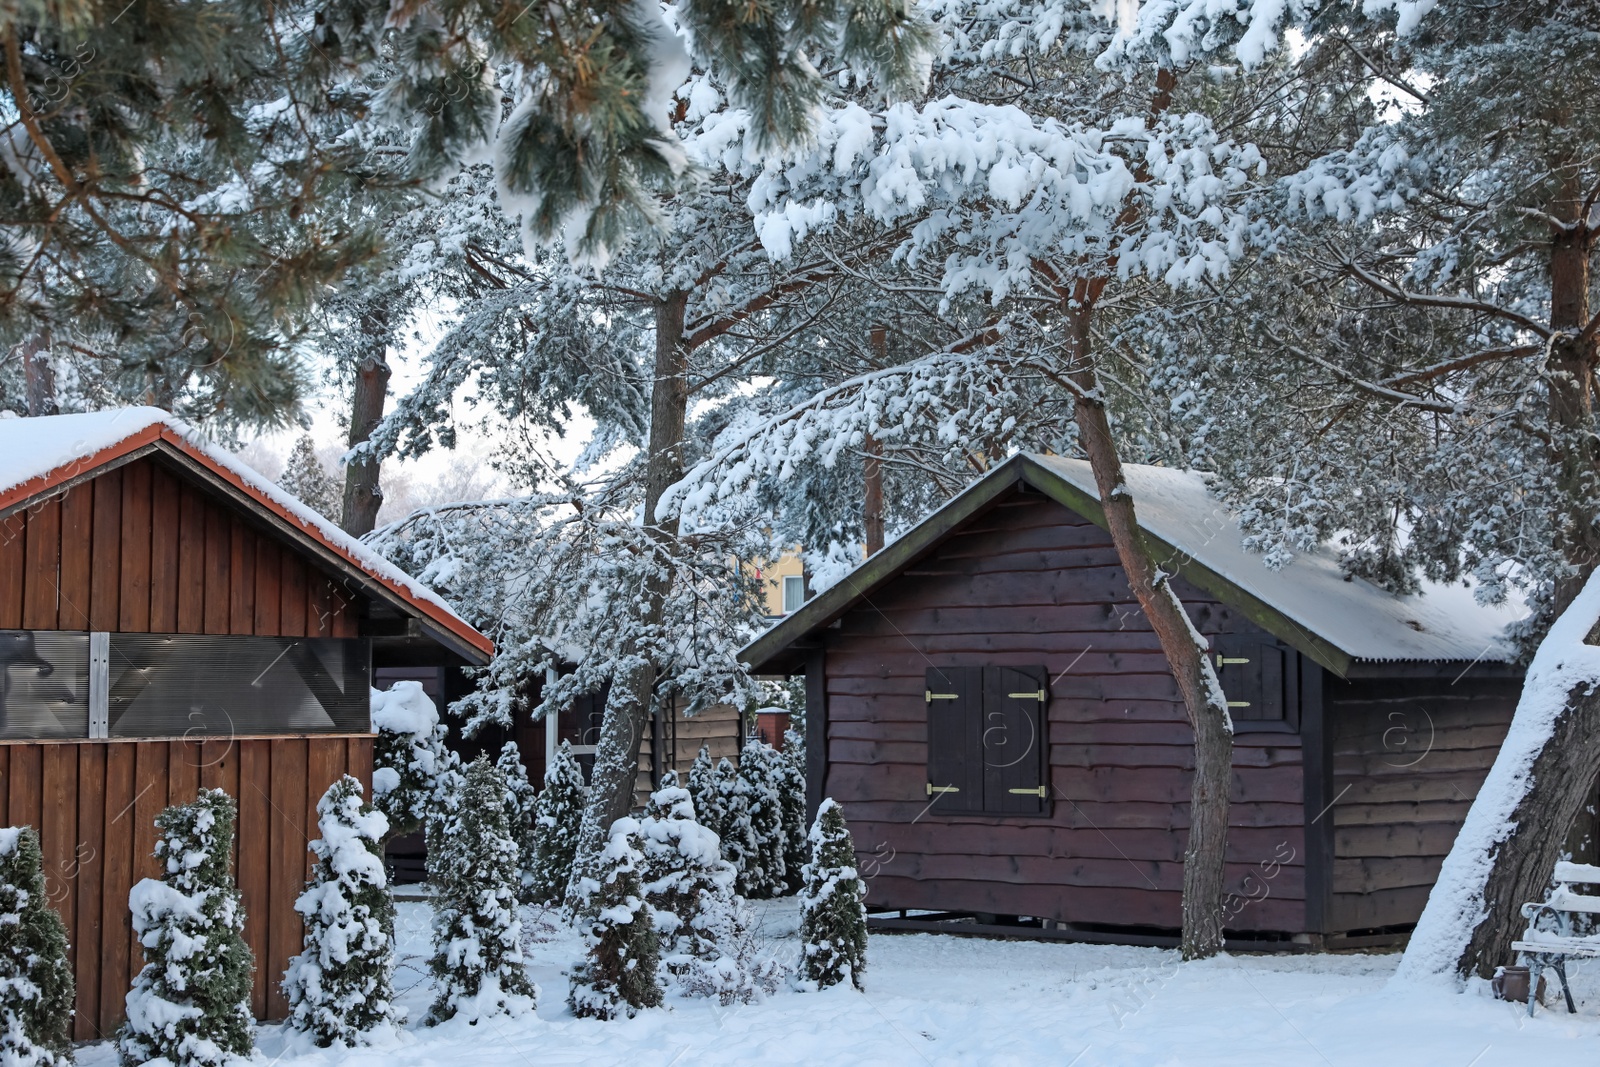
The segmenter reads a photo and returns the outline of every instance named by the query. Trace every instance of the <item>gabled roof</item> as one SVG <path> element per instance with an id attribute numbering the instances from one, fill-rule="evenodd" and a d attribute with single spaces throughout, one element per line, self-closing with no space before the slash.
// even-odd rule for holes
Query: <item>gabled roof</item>
<path id="1" fill-rule="evenodd" d="M 215 490 L 258 516 L 287 540 L 327 566 L 354 578 L 366 593 L 416 621 L 438 641 L 474 663 L 485 663 L 494 651 L 491 640 L 464 621 L 432 591 L 227 452 L 204 441 L 195 430 L 165 411 L 152 407 L 133 407 L 89 413 L 28 418 L 0 418 L 0 518 L 36 500 L 90 479 L 101 472 L 156 452 L 165 456 Z"/>
<path id="2" fill-rule="evenodd" d="M 1148 547 L 1161 565 L 1243 613 L 1271 634 L 1343 677 L 1355 661 L 1512 662 L 1515 654 L 1502 634 L 1521 614 L 1516 608 L 1479 605 L 1467 587 L 1426 583 L 1420 594 L 1400 596 L 1341 573 L 1335 553 L 1326 545 L 1300 554 L 1277 571 L 1243 548 L 1236 520 L 1207 490 L 1201 474 L 1130 463 L 1123 470 Z M 1025 453 L 1006 461 L 892 544 L 749 644 L 739 657 L 756 670 L 793 669 L 811 634 L 825 628 L 1000 497 L 1020 485 L 1028 485 L 1088 520 L 1105 527 L 1097 489 L 1087 461 Z"/>

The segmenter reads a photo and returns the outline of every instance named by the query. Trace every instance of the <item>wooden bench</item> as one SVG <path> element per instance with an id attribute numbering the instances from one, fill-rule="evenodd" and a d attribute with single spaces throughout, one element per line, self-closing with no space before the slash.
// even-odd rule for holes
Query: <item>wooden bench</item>
<path id="1" fill-rule="evenodd" d="M 1585 895 L 1570 888 L 1574 884 L 1600 884 L 1600 866 L 1558 861 L 1554 873 L 1555 888 L 1545 902 L 1524 904 L 1520 914 L 1530 922 L 1522 940 L 1514 942 L 1512 948 L 1523 955 L 1529 969 L 1528 1015 L 1534 1015 L 1540 971 L 1549 966 L 1559 978 L 1569 1013 L 1576 1013 L 1575 1003 L 1567 980 L 1565 965 L 1567 958 L 1600 958 L 1600 933 L 1581 935 L 1574 932 L 1577 919 L 1582 916 L 1600 915 L 1600 896 Z M 1536 928 L 1538 920 L 1549 916 L 1555 920 L 1555 930 Z"/>

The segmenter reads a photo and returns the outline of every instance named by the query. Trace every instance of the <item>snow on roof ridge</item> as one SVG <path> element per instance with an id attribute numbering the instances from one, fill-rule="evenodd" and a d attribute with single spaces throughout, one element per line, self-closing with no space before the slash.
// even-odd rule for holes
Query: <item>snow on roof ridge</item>
<path id="1" fill-rule="evenodd" d="M 1393 594 L 1358 578 L 1347 578 L 1327 545 L 1296 554 L 1292 561 L 1273 571 L 1243 545 L 1235 516 L 1209 492 L 1201 472 L 1138 464 L 1123 465 L 1140 526 L 1195 561 L 1274 608 L 1287 619 L 1326 640 L 1358 660 L 1383 661 L 1481 660 L 1510 663 L 1516 655 L 1503 633 L 1521 614 L 1514 605 L 1479 605 L 1468 586 L 1424 581 L 1421 594 Z M 1100 497 L 1087 460 L 1031 453 L 1029 459 L 1055 471 L 1096 500 Z"/>
<path id="2" fill-rule="evenodd" d="M 76 465 L 154 426 L 161 426 L 181 437 L 187 446 L 237 477 L 246 487 L 271 501 L 374 577 L 389 582 L 446 613 L 451 618 L 469 626 L 437 593 L 306 505 L 223 448 L 205 439 L 195 428 L 163 409 L 145 405 L 83 413 L 0 419 L 0 494 L 16 489 L 35 479 L 45 479 L 64 467 Z"/>

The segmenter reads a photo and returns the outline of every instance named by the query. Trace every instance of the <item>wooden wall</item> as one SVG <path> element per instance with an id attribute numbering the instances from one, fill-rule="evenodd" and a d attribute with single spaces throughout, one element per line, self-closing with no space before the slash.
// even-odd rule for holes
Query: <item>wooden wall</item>
<path id="1" fill-rule="evenodd" d="M 255 528 L 241 512 L 208 491 L 180 479 L 165 464 L 148 456 L 114 469 L 0 521 L 0 629 L 346 637 L 358 636 L 358 599 L 289 546 Z"/>
<path id="2" fill-rule="evenodd" d="M 691 717 L 683 714 L 680 702 L 674 709 L 674 722 L 665 725 L 672 748 L 665 747 L 662 771 L 676 769 L 679 773 L 680 783 L 686 785 L 689 769 L 702 745 L 706 747 L 713 761 L 727 758 L 737 766 L 742 739 L 742 728 L 738 711 L 730 705 L 716 705 L 705 709 Z M 634 799 L 635 806 L 642 808 L 653 790 L 654 746 L 652 733 L 647 730 L 642 742 Z"/>
<path id="3" fill-rule="evenodd" d="M 978 518 L 843 619 L 840 629 L 823 631 L 828 717 L 826 793 L 844 804 L 873 907 L 973 911 L 1034 916 L 1074 923 L 1178 927 L 1192 766 L 1192 733 L 1160 646 L 1132 598 L 1108 534 L 1037 494 L 1015 494 Z M 929 665 L 1045 665 L 1052 679 L 1048 712 L 1051 811 L 1045 818 L 935 815 L 927 812 L 924 671 Z M 1297 932 L 1304 929 L 1304 807 L 1300 737 L 1294 733 L 1245 733 L 1236 736 L 1227 890 L 1260 896 L 1262 863 L 1274 871 L 1265 894 L 1228 921 L 1229 929 Z M 1259 632 L 1224 606 L 1181 581 L 1178 589 L 1203 632 Z"/>
<path id="4" fill-rule="evenodd" d="M 1324 695 L 1331 748 L 1334 839 L 1329 929 L 1338 932 L 1377 930 L 1415 924 L 1447 853 L 1505 737 L 1521 688 L 1521 679 L 1445 678 L 1328 679 Z"/>
<path id="5" fill-rule="evenodd" d="M 279 986 L 289 958 L 301 949 L 303 929 L 293 904 L 310 873 L 309 839 L 316 836 L 316 804 L 329 785 L 345 772 L 357 776 L 370 796 L 373 748 L 371 736 L 317 736 L 201 741 L 73 741 L 0 744 L 0 825 L 33 825 L 40 831 L 49 899 L 67 924 L 77 984 L 75 1039 L 110 1037 L 124 1016 L 124 997 L 144 960 L 132 933 L 127 894 L 135 881 L 161 873 L 153 854 L 156 837 L 154 819 L 165 806 L 193 800 L 201 787 L 222 788 L 240 802 L 235 842 L 235 869 L 246 912 L 245 936 L 256 958 L 253 1004 L 258 1018 L 282 1018 L 288 1010 Z"/>

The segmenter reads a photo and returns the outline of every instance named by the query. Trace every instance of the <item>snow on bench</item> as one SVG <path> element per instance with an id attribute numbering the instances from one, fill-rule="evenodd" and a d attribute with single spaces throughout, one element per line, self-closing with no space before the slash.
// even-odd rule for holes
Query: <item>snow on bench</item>
<path id="1" fill-rule="evenodd" d="M 1576 1013 L 1575 1005 L 1567 979 L 1565 964 L 1567 957 L 1600 958 L 1600 934 L 1578 934 L 1574 932 L 1575 918 L 1585 915 L 1600 915 L 1600 897 L 1583 894 L 1572 889 L 1572 885 L 1600 885 L 1600 866 L 1558 861 L 1554 871 L 1555 888 L 1545 902 L 1524 904 L 1520 914 L 1530 922 L 1521 940 L 1514 942 L 1512 948 L 1523 955 L 1529 969 L 1528 1015 L 1532 1016 L 1535 1010 L 1540 972 L 1547 965 L 1559 976 L 1569 1013 Z M 1546 917 L 1554 918 L 1555 930 L 1537 928 L 1538 919 Z"/>

